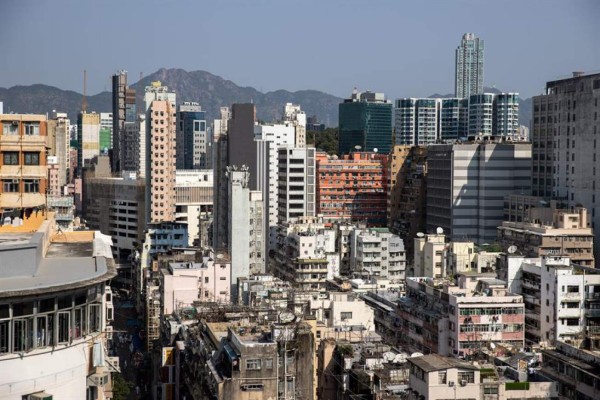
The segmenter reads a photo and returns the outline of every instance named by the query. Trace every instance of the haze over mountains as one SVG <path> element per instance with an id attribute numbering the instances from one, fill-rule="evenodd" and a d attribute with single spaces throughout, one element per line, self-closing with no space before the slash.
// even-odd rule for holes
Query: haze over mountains
<path id="1" fill-rule="evenodd" d="M 141 104 L 144 87 L 157 80 L 176 92 L 178 103 L 186 101 L 197 101 L 207 113 L 207 121 L 218 117 L 220 107 L 229 106 L 234 103 L 253 102 L 256 106 L 258 119 L 269 122 L 281 119 L 283 105 L 288 102 L 299 104 L 308 116 L 316 115 L 319 121 L 329 126 L 338 126 L 338 104 L 344 99 L 316 90 L 304 90 L 293 92 L 282 90 L 263 93 L 252 87 L 241 87 L 230 81 L 205 71 L 186 71 L 182 69 L 167 69 L 163 68 L 130 85 L 137 90 L 138 104 Z M 71 121 L 75 122 L 77 113 L 81 110 L 82 94 L 42 84 L 35 84 L 27 86 L 14 86 L 10 88 L 0 88 L 0 101 L 4 101 L 4 112 L 49 114 L 52 110 L 67 112 Z M 106 91 L 87 97 L 88 111 L 105 112 L 112 112 L 111 95 L 110 91 Z M 520 107 L 520 124 L 529 126 L 531 112 L 531 99 L 522 99 Z M 445 97 L 450 95 L 436 95 L 436 97 Z M 499 91 L 490 87 L 489 90 Z M 130 82 L 134 78 L 129 76 Z"/>

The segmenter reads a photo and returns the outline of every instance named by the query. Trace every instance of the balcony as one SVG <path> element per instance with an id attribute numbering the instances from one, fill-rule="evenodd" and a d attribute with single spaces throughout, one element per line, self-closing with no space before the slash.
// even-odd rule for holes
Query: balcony
<path id="1" fill-rule="evenodd" d="M 596 292 L 592 293 L 586 293 L 586 300 L 596 301 L 600 301 L 600 292 Z"/>
<path id="2" fill-rule="evenodd" d="M 562 294 L 562 298 L 565 300 L 581 300 L 582 296 L 580 292 L 573 292 L 569 293 L 566 293 Z"/>
<path id="3" fill-rule="evenodd" d="M 524 279 L 522 283 L 524 288 L 525 287 L 536 289 L 539 290 L 541 287 L 540 283 L 525 279 Z"/>
<path id="4" fill-rule="evenodd" d="M 586 317 L 588 317 L 595 318 L 600 317 L 600 309 L 586 309 L 585 312 Z"/>
<path id="5" fill-rule="evenodd" d="M 588 335 L 600 335 L 600 325 L 596 326 L 587 326 L 587 331 Z"/>

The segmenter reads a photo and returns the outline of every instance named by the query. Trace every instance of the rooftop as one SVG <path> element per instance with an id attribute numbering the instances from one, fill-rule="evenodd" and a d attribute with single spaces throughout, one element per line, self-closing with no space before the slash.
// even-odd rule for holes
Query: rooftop
<path id="1" fill-rule="evenodd" d="M 436 354 L 430 354 L 424 356 L 408 358 L 409 361 L 426 372 L 430 372 L 444 370 L 451 368 L 455 368 L 475 370 L 479 370 L 479 368 L 467 362 L 454 358 L 446 357 Z"/>

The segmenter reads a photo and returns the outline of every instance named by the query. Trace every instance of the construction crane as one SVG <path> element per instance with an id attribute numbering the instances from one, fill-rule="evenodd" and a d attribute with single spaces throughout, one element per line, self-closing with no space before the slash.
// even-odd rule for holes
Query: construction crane
<path id="1" fill-rule="evenodd" d="M 83 113 L 85 113 L 87 109 L 86 89 L 87 83 L 87 70 L 84 69 L 83 80 L 83 94 L 82 105 L 81 109 Z"/>

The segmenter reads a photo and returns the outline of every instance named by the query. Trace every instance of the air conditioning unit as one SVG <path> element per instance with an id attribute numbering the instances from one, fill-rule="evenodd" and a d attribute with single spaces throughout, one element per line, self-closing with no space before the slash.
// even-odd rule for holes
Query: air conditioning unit
<path id="1" fill-rule="evenodd" d="M 449 381 L 448 384 L 449 385 L 447 386 L 454 387 L 455 383 L 454 381 Z"/>
<path id="2" fill-rule="evenodd" d="M 466 386 L 467 384 L 467 380 L 464 380 L 464 379 L 460 381 L 460 385 L 462 386 Z"/>
<path id="3" fill-rule="evenodd" d="M 109 374 L 107 373 L 93 373 L 89 378 L 92 384 L 97 387 L 101 387 L 107 384 L 109 380 Z"/>

